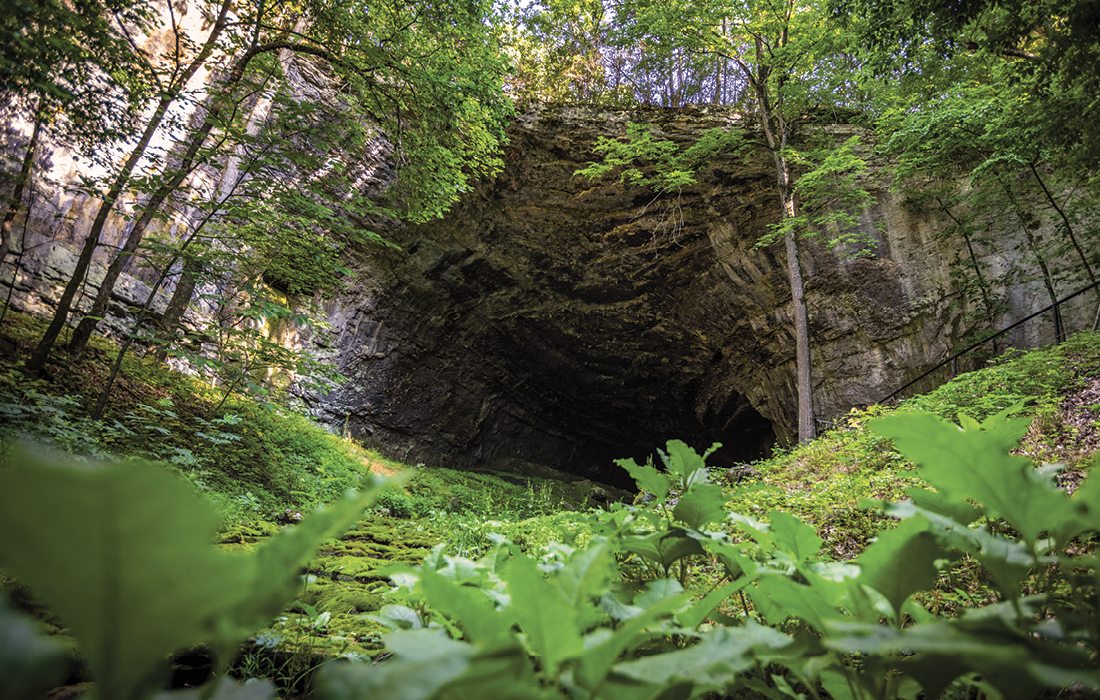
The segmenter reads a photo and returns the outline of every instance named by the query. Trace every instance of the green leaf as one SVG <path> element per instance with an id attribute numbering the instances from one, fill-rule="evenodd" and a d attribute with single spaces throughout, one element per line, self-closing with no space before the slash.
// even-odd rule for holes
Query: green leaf
<path id="1" fill-rule="evenodd" d="M 404 605 L 386 604 L 372 618 L 378 621 L 391 629 L 400 630 L 420 629 L 424 626 L 419 614 L 414 610 Z"/>
<path id="2" fill-rule="evenodd" d="M 834 598 L 840 584 L 833 585 L 811 586 L 798 583 L 784 575 L 777 572 L 764 575 L 758 578 L 758 586 L 748 589 L 749 595 L 766 620 L 773 625 L 779 625 L 789 617 L 795 617 L 819 631 L 824 631 L 828 622 L 843 615 L 840 609 L 836 606 Z"/>
<path id="3" fill-rule="evenodd" d="M 779 511 L 771 511 L 769 515 L 770 525 L 770 535 L 776 546 L 792 555 L 797 563 L 813 560 L 817 557 L 823 542 L 813 527 L 803 522 L 795 516 Z"/>
<path id="4" fill-rule="evenodd" d="M 972 499 L 983 505 L 990 516 L 1006 520 L 1029 542 L 1035 542 L 1042 532 L 1059 529 L 1070 514 L 1068 496 L 1040 474 L 1027 459 L 1006 453 L 1016 446 L 1027 425 L 1027 419 L 1011 419 L 1003 412 L 983 421 L 980 430 L 964 430 L 933 415 L 920 413 L 900 413 L 876 419 L 868 424 L 872 430 L 893 440 L 901 452 L 919 465 L 921 476 L 955 502 Z"/>
<path id="5" fill-rule="evenodd" d="M 719 486 L 711 484 L 695 484 L 683 494 L 673 511 L 674 517 L 694 529 L 699 530 L 709 523 L 720 522 L 726 517 L 724 493 Z"/>
<path id="6" fill-rule="evenodd" d="M 574 608 L 579 610 L 606 591 L 615 572 L 615 562 L 609 541 L 597 540 L 589 543 L 587 547 L 575 552 L 557 574 L 557 581 L 567 600 Z"/>
<path id="7" fill-rule="evenodd" d="M 503 612 L 495 609 L 495 605 L 480 589 L 468 586 L 464 586 L 429 569 L 423 568 L 420 573 L 421 586 L 428 602 L 433 609 L 453 619 L 469 641 L 479 646 L 494 645 L 512 640 L 511 621 Z"/>
<path id="8" fill-rule="evenodd" d="M 228 676 L 224 676 L 202 687 L 158 693 L 154 696 L 154 700 L 271 700 L 276 697 L 277 689 L 270 680 L 250 679 L 244 682 L 239 682 Z"/>
<path id="9" fill-rule="evenodd" d="M 699 643 L 687 649 L 653 655 L 616 665 L 614 671 L 630 678 L 656 684 L 670 684 L 678 681 L 692 683 L 696 691 L 705 690 L 721 691 L 733 683 L 739 673 L 755 666 L 757 652 L 769 653 L 784 648 L 791 642 L 789 637 L 773 629 L 750 621 L 741 627 L 721 627 L 703 635 Z"/>
<path id="10" fill-rule="evenodd" d="M 654 467 L 646 465 L 638 465 L 634 459 L 619 459 L 614 462 L 627 471 L 639 488 L 653 493 L 658 501 L 662 501 L 667 497 L 670 490 L 670 481 L 669 476 L 659 471 Z"/>
<path id="11" fill-rule="evenodd" d="M 0 697 L 12 700 L 38 700 L 63 681 L 66 668 L 66 655 L 62 647 L 55 641 L 41 634 L 36 625 L 30 618 L 14 610 L 4 596 L 0 596 Z"/>
<path id="12" fill-rule="evenodd" d="M 667 570 L 676 561 L 687 556 L 703 554 L 702 546 L 684 530 L 676 528 L 665 531 L 658 531 L 644 535 L 635 535 L 623 537 L 622 546 L 624 550 L 636 553 L 660 565 Z"/>
<path id="13" fill-rule="evenodd" d="M 563 660 L 579 656 L 583 651 L 583 642 L 578 628 L 577 611 L 564 597 L 561 590 L 543 576 L 533 560 L 523 555 L 518 555 L 504 564 L 499 574 L 506 581 L 511 598 L 511 610 L 532 652 L 537 656 L 549 675 L 554 676 Z"/>
<path id="14" fill-rule="evenodd" d="M 678 595 L 684 591 L 683 587 L 677 580 L 669 578 L 664 578 L 646 581 L 644 590 L 635 596 L 634 605 L 644 609 L 652 606 L 663 600 Z"/>
<path id="15" fill-rule="evenodd" d="M 915 592 L 930 589 L 936 580 L 938 572 L 933 565 L 933 561 L 945 557 L 945 551 L 931 531 L 928 521 L 919 517 L 913 517 L 902 521 L 897 527 L 880 533 L 875 540 L 856 560 L 860 568 L 859 581 L 884 595 L 898 616 L 905 601 Z"/>
<path id="16" fill-rule="evenodd" d="M 942 620 L 916 625 L 903 630 L 879 625 L 834 624 L 825 645 L 841 651 L 895 658 L 890 661 L 892 666 L 909 674 L 919 681 L 927 695 L 935 697 L 958 676 L 976 671 L 1008 697 L 1032 697 L 1040 687 L 1066 687 L 1079 682 L 1086 688 L 1100 688 L 1100 675 L 1090 663 L 1088 653 L 1074 645 L 1055 642 L 1019 628 L 1015 610 L 1010 605 L 1000 604 L 968 613 L 958 620 Z"/>
<path id="17" fill-rule="evenodd" d="M 390 700 L 424 700 L 435 697 L 437 692 L 469 669 L 474 652 L 470 645 L 450 639 L 440 630 L 422 629 L 394 632 L 384 638 L 386 645 L 397 657 L 382 664 L 359 663 L 326 663 L 317 674 L 317 695 L 324 700 L 362 700 L 368 698 L 386 698 Z"/>
<path id="18" fill-rule="evenodd" d="M 920 508 L 909 501 L 886 506 L 886 513 L 902 519 L 921 515 L 932 527 L 932 531 L 945 546 L 972 555 L 988 568 L 994 579 L 1003 590 L 1014 595 L 1019 589 L 1019 585 L 1028 572 L 1037 562 L 1029 549 L 1021 542 L 991 533 L 986 526 L 969 527 L 936 512 Z"/>
<path id="19" fill-rule="evenodd" d="M 708 482 L 708 473 L 704 458 L 682 440 L 669 440 L 666 446 L 668 450 L 659 452 L 670 474 L 679 488 L 685 491 L 694 484 Z"/>
<path id="20" fill-rule="evenodd" d="M 116 464 L 70 464 L 59 458 L 41 459 L 16 450 L 0 472 L 0 563 L 57 613 L 76 638 L 103 697 L 133 699 L 158 684 L 157 674 L 173 651 L 206 642 L 221 651 L 235 648 L 242 638 L 276 614 L 295 595 L 299 569 L 323 540 L 355 520 L 369 501 L 370 494 L 356 495 L 280 534 L 250 555 L 223 553 L 211 543 L 221 521 L 213 507 L 201 499 L 188 484 L 157 464 L 133 461 Z"/>
<path id="21" fill-rule="evenodd" d="M 646 641 L 647 637 L 642 634 L 646 628 L 678 608 L 690 599 L 689 592 L 680 592 L 660 599 L 638 614 L 625 621 L 609 638 L 592 648 L 586 650 L 580 661 L 577 671 L 577 678 L 583 687 L 595 689 L 606 679 L 614 664 L 622 654 Z"/>
<path id="22" fill-rule="evenodd" d="M 752 582 L 747 576 L 740 579 L 726 584 L 710 592 L 688 609 L 677 614 L 676 619 L 681 626 L 690 629 L 698 627 L 720 604 Z"/>
<path id="23" fill-rule="evenodd" d="M 234 598 L 251 584 L 248 568 L 237 566 L 236 558 L 216 550 L 211 543 L 220 523 L 219 514 L 178 479 L 157 464 L 138 462 L 103 465 L 61 464 L 18 453 L 0 471 L 0 564 L 27 585 L 60 616 L 75 637 L 104 698 L 138 698 L 157 681 L 149 676 L 174 650 L 206 640 L 225 608 L 224 597 Z"/>

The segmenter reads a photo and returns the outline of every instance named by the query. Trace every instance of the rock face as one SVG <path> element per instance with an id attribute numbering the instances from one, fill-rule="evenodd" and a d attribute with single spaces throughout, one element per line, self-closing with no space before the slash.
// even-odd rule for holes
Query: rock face
<path id="1" fill-rule="evenodd" d="M 699 184 L 670 197 L 572 175 L 590 159 L 596 136 L 622 134 L 627 120 L 651 121 L 665 137 L 684 142 L 737 118 L 727 112 L 649 112 L 642 114 L 545 107 L 523 113 L 513 128 L 504 172 L 475 190 L 442 221 L 387 231 L 404 252 L 368 251 L 360 262 L 362 285 L 332 308 L 333 348 L 348 381 L 319 407 L 333 424 L 411 461 L 520 469 L 548 465 L 606 479 L 615 477 L 614 457 L 644 456 L 671 437 L 702 447 L 720 440 L 725 461 L 758 456 L 777 438 L 787 441 L 794 433 L 794 348 L 788 289 L 781 249 L 755 250 L 754 243 L 779 216 L 770 159 L 763 151 L 747 159 L 720 159 L 698 175 Z M 873 257 L 857 259 L 810 242 L 803 248 L 811 326 L 816 411 L 826 419 L 883 397 L 921 369 L 939 360 L 974 328 L 972 305 L 952 275 L 959 247 L 936 239 L 942 223 L 881 190 L 864 223 L 879 243 Z M 1009 303 L 1002 318 L 1012 320 L 1046 304 L 1018 237 L 1008 221 L 995 249 L 982 251 L 984 266 L 1013 268 L 997 289 Z M 1068 290 L 1078 286 L 1069 260 L 1056 266 Z M 1066 313 L 1088 316 L 1083 305 Z M 852 129 L 833 127 L 840 137 Z"/>
<path id="2" fill-rule="evenodd" d="M 470 193 L 442 221 L 381 231 L 403 248 L 360 251 L 358 286 L 328 306 L 331 333 L 309 340 L 336 362 L 349 379 L 337 391 L 312 403 L 320 418 L 406 461 L 527 471 L 549 466 L 606 481 L 618 479 L 614 457 L 643 458 L 670 438 L 682 438 L 700 449 L 720 440 L 719 464 L 755 457 L 794 434 L 794 348 L 785 265 L 780 247 L 758 250 L 753 245 L 779 215 L 770 157 L 762 151 L 745 158 L 721 157 L 697 175 L 698 183 L 671 197 L 572 175 L 590 160 L 596 137 L 621 135 L 628 121 L 650 121 L 664 137 L 687 143 L 709 128 L 738 120 L 727 110 L 617 112 L 550 107 L 527 110 L 515 120 L 503 173 Z M 975 294 L 957 274 L 964 247 L 940 235 L 949 223 L 912 207 L 886 189 L 888 177 L 881 175 L 876 204 L 862 216 L 866 230 L 879 243 L 872 256 L 858 259 L 809 241 L 802 250 L 812 337 L 815 409 L 825 419 L 881 398 L 947 354 L 979 326 Z M 18 310 L 47 311 L 70 270 L 93 203 L 59 188 L 36 205 L 19 271 L 4 265 L 0 296 L 16 271 L 13 304 Z M 1049 303 L 1017 219 L 989 221 L 994 237 L 976 252 L 1003 310 L 994 325 L 1003 326 Z M 139 270 L 121 279 L 107 329 L 123 326 L 125 310 L 149 293 Z M 1063 295 L 1083 285 L 1074 260 L 1068 255 L 1047 260 Z M 1092 320 L 1096 299 L 1084 294 L 1064 311 L 1068 327 L 1076 330 Z M 1020 346 L 1050 340 L 1050 321 L 1030 322 L 1012 341 Z M 121 216 L 105 237 L 117 242 L 126 225 Z M 1040 226 L 1033 234 L 1053 239 L 1057 232 Z M 853 128 L 833 126 L 839 139 Z"/>

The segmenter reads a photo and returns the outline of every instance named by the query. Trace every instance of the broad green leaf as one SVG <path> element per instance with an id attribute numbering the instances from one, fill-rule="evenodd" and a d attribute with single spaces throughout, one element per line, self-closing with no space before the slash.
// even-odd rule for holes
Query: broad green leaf
<path id="1" fill-rule="evenodd" d="M 735 579 L 742 576 L 753 577 L 760 566 L 742 551 L 742 545 L 719 541 L 713 538 L 702 539 L 702 545 L 706 551 L 717 557 L 725 567 L 730 577 Z"/>
<path id="2" fill-rule="evenodd" d="M 683 587 L 676 579 L 664 578 L 647 581 L 644 590 L 637 594 L 634 599 L 634 604 L 642 608 L 648 608 L 665 599 L 678 595 L 684 591 Z"/>
<path id="3" fill-rule="evenodd" d="M 264 679 L 250 679 L 242 683 L 224 675 L 216 680 L 202 687 L 158 693 L 153 700 L 271 700 L 277 697 L 277 689 L 271 681 Z"/>
<path id="4" fill-rule="evenodd" d="M 772 573 L 758 577 L 758 585 L 748 589 L 749 595 L 766 620 L 773 625 L 779 625 L 789 617 L 795 617 L 819 631 L 823 631 L 829 621 L 844 615 L 835 604 L 835 594 L 840 585 L 832 587 L 819 587 L 800 584 L 780 573 Z"/>
<path id="5" fill-rule="evenodd" d="M 889 663 L 920 681 L 927 695 L 936 696 L 953 680 L 963 674 L 976 671 L 1008 697 L 1031 697 L 1042 687 L 1059 688 L 1078 683 L 1087 688 L 1100 688 L 1100 673 L 1090 664 L 1087 652 L 1073 645 L 1055 642 L 1016 627 L 1012 619 L 1016 614 L 1011 606 L 1002 604 L 991 609 L 974 611 L 957 620 L 938 620 L 901 630 L 880 625 L 835 624 L 826 640 L 827 646 L 845 652 L 897 657 Z"/>
<path id="6" fill-rule="evenodd" d="M 659 501 L 663 501 L 667 497 L 670 490 L 670 480 L 668 475 L 660 472 L 654 467 L 646 465 L 638 465 L 634 459 L 618 459 L 614 463 L 626 470 L 639 487 L 654 494 Z"/>
<path id="7" fill-rule="evenodd" d="M 252 584 L 251 571 L 236 558 L 218 551 L 211 545 L 221 517 L 183 482 L 156 464 L 136 461 L 107 465 L 65 464 L 17 452 L 0 471 L 0 564 L 23 582 L 60 616 L 77 640 L 103 698 L 133 699 L 158 684 L 154 672 L 174 650 L 206 641 L 227 609 L 226 598 L 233 601 Z"/>
<path id="8" fill-rule="evenodd" d="M 637 535 L 623 537 L 622 546 L 624 550 L 636 553 L 660 565 L 666 570 L 675 562 L 684 557 L 704 553 L 701 545 L 684 530 L 676 528 L 665 531 L 657 531 L 643 536 Z"/>
<path id="9" fill-rule="evenodd" d="M 511 599 L 512 614 L 522 630 L 528 645 L 550 676 L 556 674 L 561 663 L 566 659 L 578 656 L 583 652 L 583 643 L 578 626 L 576 609 L 566 600 L 561 590 L 541 574 L 534 561 L 523 555 L 518 555 L 504 564 L 500 573 L 507 584 Z"/>
<path id="10" fill-rule="evenodd" d="M 681 626 L 690 629 L 698 627 L 722 602 L 748 585 L 752 581 L 747 576 L 740 579 L 726 584 L 710 592 L 688 609 L 677 614 L 676 619 Z"/>
<path id="11" fill-rule="evenodd" d="M 975 521 L 983 515 L 983 510 L 967 501 L 951 501 L 943 494 L 915 487 L 905 491 L 914 504 L 923 509 L 933 511 L 956 521 L 961 525 L 969 525 Z"/>
<path id="12" fill-rule="evenodd" d="M 0 697 L 12 700 L 38 700 L 63 681 L 67 663 L 65 651 L 56 641 L 43 635 L 31 619 L 13 609 L 4 595 L 0 595 Z"/>
<path id="13" fill-rule="evenodd" d="M 395 654 L 396 658 L 380 664 L 362 662 L 325 664 L 316 675 L 316 694 L 323 700 L 365 700 L 384 697 L 388 700 L 426 700 L 434 697 L 438 691 L 470 668 L 474 647 L 448 638 L 441 630 L 422 629 L 395 632 L 385 637 L 385 643 Z"/>
<path id="14" fill-rule="evenodd" d="M 884 595 L 891 604 L 896 614 L 900 615 L 901 607 L 914 592 L 930 589 L 935 582 L 938 573 L 932 562 L 945 556 L 945 551 L 930 529 L 930 524 L 924 518 L 914 517 L 902 521 L 897 527 L 881 532 L 876 539 L 856 560 L 860 568 L 859 581 Z"/>
<path id="15" fill-rule="evenodd" d="M 542 688 L 534 674 L 531 660 L 527 653 L 518 644 L 476 655 L 462 674 L 450 681 L 434 696 L 436 700 L 468 700 L 472 698 L 522 700 L 541 698 L 550 699 L 556 697 L 552 690 Z"/>
<path id="16" fill-rule="evenodd" d="M 813 527 L 803 522 L 795 516 L 779 511 L 770 511 L 769 516 L 771 537 L 777 547 L 791 554 L 796 562 L 810 561 L 817 557 L 823 542 Z"/>
<path id="17" fill-rule="evenodd" d="M 573 553 L 557 575 L 557 580 L 567 600 L 575 608 L 580 609 L 607 589 L 615 572 L 615 563 L 609 542 L 605 540 L 592 541 L 587 547 Z"/>
<path id="18" fill-rule="evenodd" d="M 404 605 L 388 604 L 383 606 L 376 614 L 371 617 L 391 629 L 400 630 L 420 629 L 424 626 L 419 614 L 414 610 Z"/>
<path id="19" fill-rule="evenodd" d="M 719 522 L 723 521 L 726 515 L 724 493 L 719 486 L 711 484 L 695 484 L 684 493 L 673 510 L 673 514 L 676 519 L 686 524 L 693 529 L 699 530 L 709 523 Z"/>
<path id="20" fill-rule="evenodd" d="M 669 440 L 666 445 L 667 451 L 660 451 L 660 455 L 665 463 L 669 473 L 678 487 L 685 491 L 693 485 L 708 482 L 708 473 L 704 458 L 688 445 L 680 440 Z"/>
<path id="21" fill-rule="evenodd" d="M 616 665 L 614 671 L 631 678 L 656 684 L 670 684 L 676 682 L 691 682 L 697 690 L 722 691 L 734 682 L 738 674 L 755 666 L 757 651 L 772 652 L 787 646 L 791 641 L 789 637 L 773 629 L 750 621 L 741 627 L 720 627 L 703 635 L 699 643 L 689 648 L 650 656 Z"/>
<path id="22" fill-rule="evenodd" d="M 1028 548 L 1022 542 L 991 533 L 986 526 L 969 527 L 937 512 L 921 509 L 909 501 L 888 505 L 885 510 L 887 514 L 900 518 L 922 516 L 932 527 L 932 531 L 946 547 L 972 555 L 988 568 L 994 579 L 1004 591 L 1012 595 L 1018 592 L 1021 581 L 1037 562 Z"/>
<path id="23" fill-rule="evenodd" d="M 647 641 L 647 637 L 642 634 L 646 628 L 662 618 L 667 616 L 690 599 L 689 592 L 682 592 L 659 600 L 635 616 L 627 620 L 606 640 L 592 648 L 588 649 L 581 658 L 576 673 L 577 680 L 584 688 L 595 689 L 604 681 L 612 667 L 622 654 Z"/>
<path id="24" fill-rule="evenodd" d="M 921 476 L 954 501 L 972 499 L 983 505 L 990 516 L 1006 520 L 1029 542 L 1034 542 L 1042 532 L 1058 529 L 1069 512 L 1068 496 L 1040 474 L 1026 458 L 1007 454 L 1017 443 L 1027 424 L 1027 419 L 1012 419 L 999 413 L 983 422 L 981 430 L 963 430 L 931 414 L 913 413 L 897 413 L 876 419 L 868 424 L 872 430 L 893 440 L 900 451 L 919 466 Z"/>
<path id="25" fill-rule="evenodd" d="M 76 638 L 103 697 L 130 699 L 157 685 L 157 672 L 173 651 L 206 642 L 222 652 L 236 647 L 240 640 L 279 611 L 297 590 L 299 569 L 323 540 L 356 519 L 370 500 L 370 494 L 356 495 L 282 533 L 251 554 L 226 554 L 211 543 L 221 521 L 215 509 L 199 497 L 188 483 L 154 463 L 132 461 L 115 464 L 73 464 L 15 452 L 0 474 L 0 562 L 58 614 Z"/>
<path id="26" fill-rule="evenodd" d="M 421 585 L 425 596 L 433 609 L 453 619 L 464 634 L 467 640 L 481 647 L 498 644 L 512 639 L 510 619 L 501 611 L 497 611 L 494 604 L 480 589 L 468 586 L 464 586 L 433 571 L 425 569 L 421 573 Z"/>

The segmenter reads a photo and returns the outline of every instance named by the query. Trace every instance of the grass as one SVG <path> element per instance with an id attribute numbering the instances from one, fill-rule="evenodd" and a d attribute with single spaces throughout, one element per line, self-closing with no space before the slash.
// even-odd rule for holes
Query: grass
<path id="1" fill-rule="evenodd" d="M 48 379 L 30 381 L 12 364 L 0 364 L 0 440 L 24 434 L 88 456 L 139 456 L 163 459 L 211 497 L 227 515 L 227 526 L 220 539 L 225 548 L 249 547 L 277 530 L 286 511 L 303 511 L 334 498 L 368 471 L 399 475 L 402 485 L 385 493 L 354 529 L 327 545 L 309 565 L 299 599 L 246 649 L 238 663 L 244 673 L 282 677 L 285 685 L 295 685 L 322 659 L 337 656 L 372 656 L 380 652 L 382 626 L 371 617 L 385 602 L 389 569 L 396 563 L 415 563 L 441 543 L 452 556 L 474 558 L 487 550 L 495 538 L 504 537 L 532 552 L 554 543 L 581 544 L 590 536 L 593 483 L 405 465 L 328 433 L 303 416 L 267 402 L 234 395 L 219 408 L 220 390 L 136 356 L 125 363 L 118 391 L 103 421 L 88 419 L 89 397 L 106 371 L 115 348 L 99 338 L 80 362 L 62 355 Z M 978 420 L 1026 399 L 1034 422 L 1021 451 L 1036 460 L 1066 463 L 1061 479 L 1068 489 L 1089 465 L 1100 438 L 1100 334 L 1082 334 L 1055 348 L 1005 355 L 985 369 L 959 376 L 933 392 L 907 400 L 895 409 L 878 406 L 850 412 L 841 425 L 816 439 L 737 470 L 722 473 L 731 509 L 764 519 L 773 508 L 790 512 L 815 525 L 835 559 L 852 558 L 888 524 L 866 501 L 899 499 L 919 480 L 887 441 L 865 430 L 867 420 L 893 410 L 926 410 L 952 419 L 962 412 Z M 979 582 L 956 569 L 928 606 L 938 609 L 965 606 L 984 594 Z M 12 349 L 8 357 L 24 354 L 41 330 L 41 320 L 12 314 L 0 333 L 0 341 Z"/>
<path id="2" fill-rule="evenodd" d="M 731 508 L 758 517 L 774 509 L 788 511 L 814 524 L 837 559 L 847 559 L 860 552 L 886 522 L 872 510 L 860 507 L 868 501 L 902 499 L 907 489 L 919 483 L 910 466 L 891 447 L 888 441 L 865 430 L 867 420 L 891 411 L 923 410 L 954 420 L 961 413 L 980 420 L 1022 401 L 1029 403 L 1025 410 L 1034 420 L 1020 451 L 1038 462 L 1058 462 L 1066 465 L 1061 477 L 1066 483 L 1074 482 L 1089 465 L 1097 448 L 1096 440 L 1082 438 L 1100 419 L 1100 405 L 1084 404 L 1074 398 L 1090 389 L 1100 377 L 1100 333 L 1082 333 L 1057 346 L 1026 352 L 1012 352 L 1001 356 L 990 367 L 958 376 L 932 392 L 906 400 L 895 408 L 878 406 L 850 411 L 841 427 L 830 430 L 813 441 L 774 454 L 771 458 L 749 465 L 753 479 L 728 483 Z"/>

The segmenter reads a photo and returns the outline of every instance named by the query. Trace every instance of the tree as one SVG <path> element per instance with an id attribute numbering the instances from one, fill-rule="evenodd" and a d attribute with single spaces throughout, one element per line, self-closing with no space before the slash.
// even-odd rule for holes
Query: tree
<path id="1" fill-rule="evenodd" d="M 90 336 L 107 305 L 114 284 L 165 203 L 185 188 L 195 168 L 225 155 L 221 146 L 233 143 L 237 108 L 260 83 L 257 73 L 273 78 L 282 88 L 271 88 L 277 94 L 289 95 L 286 67 L 308 72 L 332 88 L 322 100 L 340 133 L 341 147 L 322 156 L 329 181 L 341 175 L 342 182 L 331 187 L 311 210 L 349 214 L 369 197 L 355 197 L 355 179 L 377 154 L 378 140 L 389 143 L 400 173 L 390 195 L 399 205 L 390 210 L 411 218 L 438 215 L 466 188 L 467 178 L 500 167 L 496 149 L 503 138 L 503 122 L 508 105 L 501 91 L 502 62 L 497 51 L 495 21 L 487 3 L 452 2 L 387 4 L 383 6 L 318 0 L 306 4 L 307 18 L 278 5 L 255 4 L 252 14 L 239 14 L 217 55 L 226 57 L 225 72 L 216 70 L 195 124 L 186 131 L 169 165 L 147 181 L 149 192 L 120 252 L 112 262 L 92 308 L 74 334 L 72 349 L 79 350 Z M 32 371 L 41 370 L 68 315 L 107 217 L 148 144 L 144 137 L 158 128 L 159 106 L 137 146 L 117 177 L 88 236 L 75 276 L 66 289 L 50 327 L 27 365 Z M 318 152 L 286 136 L 278 146 L 317 160 Z M 213 51 L 216 43 L 213 29 L 203 45 Z M 327 216 L 314 222 L 322 228 L 340 216 Z M 200 50 L 189 66 L 210 58 Z M 298 95 L 299 103 L 318 99 Z M 160 104 L 175 96 L 166 92 Z"/>
<path id="2" fill-rule="evenodd" d="M 996 53 L 950 47 L 942 50 L 907 46 L 902 65 L 892 56 L 869 51 L 866 62 L 879 70 L 876 119 L 885 149 L 897 162 L 898 181 L 921 177 L 968 183 L 967 202 L 972 217 L 988 216 L 999 211 L 1013 212 L 1041 274 L 1051 304 L 1059 298 L 1050 260 L 1065 253 L 1077 259 L 1082 276 L 1094 283 L 1097 279 L 1094 269 L 1097 260 L 1086 237 L 1095 234 L 1077 224 L 1088 219 L 1090 185 L 1087 172 L 1080 170 L 1085 154 L 1070 155 L 1046 134 L 1046 125 L 1035 119 L 1034 113 L 1047 110 L 1038 96 L 1020 84 L 1016 62 L 1029 62 L 998 40 Z M 1050 240 L 1040 232 L 1045 218 L 1062 241 Z M 1064 337 L 1060 312 L 1055 308 L 1056 337 Z M 959 232 L 968 227 L 952 213 Z M 1100 303 L 1100 288 L 1095 292 Z"/>
<path id="3" fill-rule="evenodd" d="M 149 6 L 136 0 L 114 0 L 109 7 L 95 0 L 68 2 L 58 0 L 15 0 L 5 4 L 5 11 L 0 17 L 0 98 L 6 105 L 0 113 L 14 123 L 20 116 L 30 122 L 30 133 L 15 171 L 0 227 L 0 262 L 4 259 L 12 246 L 11 233 L 33 175 L 40 144 L 47 133 L 54 142 L 89 151 L 95 160 L 98 144 L 118 137 L 131 121 L 129 113 L 143 98 L 147 75 L 144 64 L 117 26 L 128 26 L 139 30 L 149 23 Z"/>
<path id="4" fill-rule="evenodd" d="M 833 69 L 846 48 L 847 35 L 831 22 L 828 6 L 819 0 L 752 0 L 745 2 L 709 2 L 704 4 L 673 0 L 633 0 L 623 5 L 626 32 L 661 47 L 663 51 L 722 58 L 736 68 L 747 87 L 746 98 L 773 162 L 780 215 L 779 234 L 784 246 L 794 323 L 798 429 L 799 441 L 809 440 L 816 434 L 812 390 L 810 340 L 803 273 L 799 259 L 800 238 L 823 232 L 801 211 L 796 185 L 799 175 L 794 162 L 797 120 L 817 107 L 855 104 L 857 97 Z"/>
<path id="5" fill-rule="evenodd" d="M 168 71 L 167 76 L 155 78 L 158 94 L 152 113 L 145 121 L 135 144 L 111 180 L 78 256 L 75 268 L 59 299 L 50 323 L 26 364 L 26 368 L 33 376 L 44 369 L 57 339 L 68 320 L 76 295 L 83 285 L 104 228 L 111 213 L 130 184 L 133 176 L 158 131 L 169 115 L 169 111 L 194 75 L 212 54 L 229 22 L 232 0 L 222 0 L 218 13 L 204 41 L 188 60 L 182 55 L 181 43 L 177 42 L 173 62 L 174 68 Z M 173 18 L 173 29 L 180 35 Z"/>

